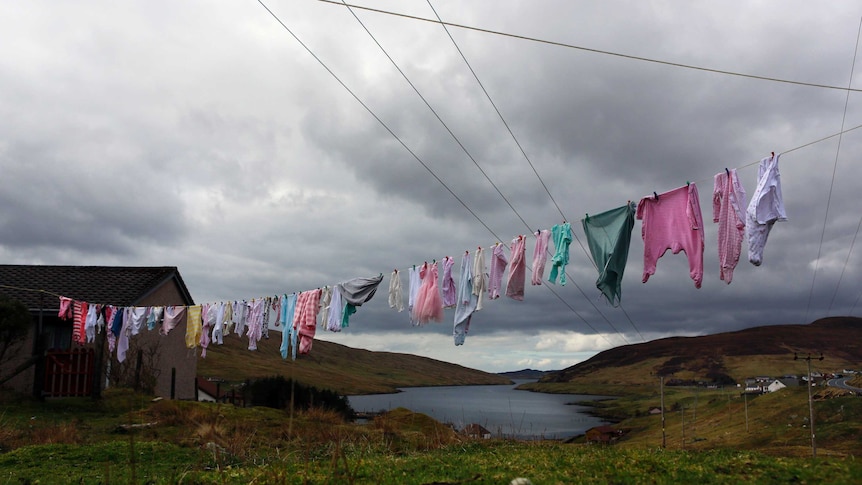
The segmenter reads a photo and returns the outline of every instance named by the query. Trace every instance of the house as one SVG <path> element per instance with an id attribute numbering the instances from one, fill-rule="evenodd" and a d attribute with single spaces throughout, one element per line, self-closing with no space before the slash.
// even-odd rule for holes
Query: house
<path id="1" fill-rule="evenodd" d="M 779 390 L 787 387 L 781 380 L 777 379 L 775 379 L 774 381 L 767 386 L 765 392 L 775 392 Z"/>
<path id="2" fill-rule="evenodd" d="M 240 406 L 244 406 L 244 394 L 240 388 L 239 392 L 235 386 L 231 386 L 220 379 L 209 379 L 200 377 L 196 377 L 195 381 L 196 389 L 196 400 L 200 402 L 218 402 L 229 403 Z"/>
<path id="3" fill-rule="evenodd" d="M 72 321 L 58 318 L 60 296 L 91 303 L 126 306 L 194 305 L 193 300 L 176 267 L 49 266 L 31 265 L 0 265 L 0 295 L 19 301 L 29 309 L 33 322 L 24 341 L 13 350 L 11 360 L 0 362 L 0 379 L 16 374 L 2 386 L 39 397 L 98 395 L 105 385 L 137 383 L 159 396 L 186 399 L 195 398 L 196 356 L 185 348 L 185 322 L 181 323 L 166 336 L 146 330 L 131 338 L 128 358 L 122 364 L 109 354 L 104 331 L 98 334 L 95 342 L 81 346 L 72 343 Z"/>
<path id="4" fill-rule="evenodd" d="M 653 406 L 655 407 L 650 407 L 648 411 L 648 414 L 653 415 L 658 415 L 662 413 L 662 409 L 659 407 L 657 407 Z"/>
<path id="5" fill-rule="evenodd" d="M 622 435 L 622 431 L 607 425 L 603 425 L 588 429 L 585 434 L 587 443 L 611 443 L 617 441 Z"/>
<path id="6" fill-rule="evenodd" d="M 465 435 L 472 438 L 487 439 L 491 439 L 491 432 L 482 426 L 476 423 L 472 423 L 467 425 L 462 432 Z"/>

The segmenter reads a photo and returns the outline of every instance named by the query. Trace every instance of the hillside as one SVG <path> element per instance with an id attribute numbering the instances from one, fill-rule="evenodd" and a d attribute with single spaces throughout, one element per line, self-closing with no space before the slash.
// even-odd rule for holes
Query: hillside
<path id="1" fill-rule="evenodd" d="M 657 375 L 672 376 L 679 379 L 692 379 L 723 382 L 742 382 L 745 378 L 759 375 L 778 376 L 787 374 L 800 375 L 807 371 L 804 361 L 793 361 L 794 352 L 801 354 L 824 355 L 824 360 L 812 362 L 812 370 L 832 371 L 838 369 L 859 367 L 862 357 L 862 319 L 851 317 L 834 317 L 819 320 L 807 325 L 787 325 L 755 327 L 738 331 L 694 337 L 675 337 L 619 347 L 604 351 L 586 361 L 544 377 L 530 389 L 541 390 L 562 390 L 564 383 L 619 386 L 655 383 Z"/>
<path id="2" fill-rule="evenodd" d="M 275 332 L 273 338 L 261 340 L 258 345 L 258 351 L 247 351 L 247 342 L 233 335 L 226 336 L 222 346 L 211 345 L 207 352 L 207 357 L 198 359 L 197 375 L 206 378 L 219 378 L 236 384 L 246 379 L 280 375 L 320 388 L 331 389 L 344 394 L 363 394 L 396 392 L 396 387 L 460 385 L 511 384 L 511 380 L 502 376 L 428 358 L 407 354 L 361 350 L 330 342 L 315 340 L 310 354 L 297 356 L 297 360 L 282 360 L 279 351 L 282 334 Z"/>

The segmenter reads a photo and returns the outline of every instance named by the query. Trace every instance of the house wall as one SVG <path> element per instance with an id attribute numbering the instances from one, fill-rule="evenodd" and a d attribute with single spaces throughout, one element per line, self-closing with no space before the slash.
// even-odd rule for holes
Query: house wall
<path id="1" fill-rule="evenodd" d="M 26 337 L 23 342 L 6 352 L 13 357 L 0 367 L 0 377 L 4 377 L 9 374 L 17 367 L 28 360 L 32 356 L 33 342 L 36 329 L 36 324 L 30 326 Z M 2 387 L 15 390 L 28 395 L 32 394 L 35 375 L 35 367 L 32 366 L 5 383 Z"/>
<path id="2" fill-rule="evenodd" d="M 157 344 L 159 350 L 156 366 L 158 373 L 156 388 L 156 395 L 166 398 L 170 398 L 171 382 L 171 370 L 176 368 L 176 384 L 175 399 L 194 399 L 194 380 L 196 376 L 196 368 L 198 351 L 188 350 L 185 345 L 186 322 L 181 322 L 166 336 L 162 336 L 156 332 L 144 331 L 131 339 L 142 345 Z M 182 305 L 186 304 L 175 280 L 171 279 L 137 303 L 138 306 L 153 306 Z M 129 359 L 136 358 L 130 354 Z"/>
<path id="3" fill-rule="evenodd" d="M 173 329 L 168 336 L 161 336 L 157 332 L 143 331 L 138 335 L 131 338 L 131 345 L 136 348 L 144 348 L 152 345 L 159 349 L 155 365 L 157 375 L 155 394 L 169 399 L 171 388 L 171 370 L 176 368 L 176 382 L 175 399 L 195 399 L 194 380 L 196 376 L 197 355 L 199 351 L 186 350 L 184 338 L 187 324 L 183 322 Z M 186 305 L 185 300 L 178 284 L 174 279 L 170 279 L 135 304 L 140 306 Z M 38 312 L 31 312 L 34 316 L 32 325 L 24 342 L 14 349 L 14 358 L 0 368 L 0 376 L 6 376 L 16 367 L 31 357 L 38 319 Z M 36 373 L 36 367 L 32 366 L 2 386 L 23 393 L 32 394 Z M 62 321 L 57 318 L 57 299 L 51 296 L 50 301 L 46 300 L 46 307 L 55 307 L 44 310 L 43 319 L 58 322 L 71 328 L 72 321 Z M 130 352 L 127 358 L 134 364 L 135 355 Z M 116 354 L 110 357 L 112 364 L 116 364 Z M 95 344 L 87 344 L 86 347 L 93 347 Z M 104 385 L 104 376 L 100 382 Z"/>

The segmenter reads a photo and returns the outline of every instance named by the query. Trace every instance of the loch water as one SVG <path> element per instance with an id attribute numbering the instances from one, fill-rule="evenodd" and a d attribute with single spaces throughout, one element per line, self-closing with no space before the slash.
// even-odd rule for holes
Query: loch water
<path id="1" fill-rule="evenodd" d="M 582 434 L 589 428 L 607 423 L 601 419 L 590 415 L 590 408 L 575 403 L 610 398 L 606 396 L 538 393 L 514 389 L 520 384 L 533 381 L 518 380 L 512 385 L 449 386 L 404 388 L 393 394 L 360 395 L 348 397 L 351 407 L 358 412 L 375 412 L 389 410 L 401 407 L 430 416 L 441 422 L 451 423 L 457 431 L 470 424 L 480 424 L 494 436 L 521 439 L 565 439 Z"/>

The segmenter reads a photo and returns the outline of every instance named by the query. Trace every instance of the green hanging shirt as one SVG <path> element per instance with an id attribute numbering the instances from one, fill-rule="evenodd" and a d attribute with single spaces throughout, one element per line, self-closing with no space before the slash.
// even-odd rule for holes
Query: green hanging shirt
<path id="1" fill-rule="evenodd" d="M 634 225 L 635 207 L 634 203 L 630 202 L 624 206 L 595 215 L 588 215 L 582 222 L 592 257 L 596 264 L 599 274 L 596 285 L 608 302 L 615 307 L 619 306 L 621 299 L 621 285 L 626 264 L 631 240 L 631 233 Z"/>

